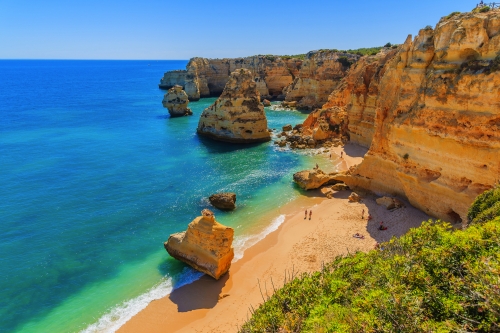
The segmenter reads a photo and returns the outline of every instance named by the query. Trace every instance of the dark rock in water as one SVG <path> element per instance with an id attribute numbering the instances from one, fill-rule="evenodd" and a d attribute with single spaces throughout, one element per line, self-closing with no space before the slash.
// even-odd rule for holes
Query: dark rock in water
<path id="1" fill-rule="evenodd" d="M 282 127 L 283 131 L 291 131 L 292 129 L 292 125 L 290 124 L 288 124 Z"/>
<path id="2" fill-rule="evenodd" d="M 223 210 L 233 210 L 235 209 L 236 195 L 235 193 L 217 193 L 219 194 L 214 194 L 209 197 L 209 199 L 212 205 L 217 208 Z"/>

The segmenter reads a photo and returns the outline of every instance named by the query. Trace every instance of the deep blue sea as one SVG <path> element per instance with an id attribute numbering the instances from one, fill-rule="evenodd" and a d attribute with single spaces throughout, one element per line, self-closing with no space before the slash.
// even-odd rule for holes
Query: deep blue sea
<path id="1" fill-rule="evenodd" d="M 270 220 L 261 219 L 301 194 L 292 183 L 291 174 L 311 164 L 314 157 L 277 151 L 272 143 L 244 146 L 201 140 L 195 132 L 199 116 L 216 98 L 210 98 L 190 103 L 195 116 L 171 119 L 161 103 L 164 92 L 156 86 L 165 71 L 185 68 L 186 61 L 27 61 L 3 60 L 0 64 L 0 332 L 112 332 L 154 299 L 168 294 L 171 289 L 197 278 L 201 275 L 168 256 L 162 245 L 171 233 L 182 231 L 205 208 L 210 208 L 206 197 L 221 190 L 237 192 L 237 209 L 233 212 L 216 212 L 217 220 L 235 228 L 236 259 L 241 257 L 243 250 L 277 227 L 284 219 L 277 214 Z M 307 115 L 296 111 L 274 111 L 265 108 L 270 128 L 302 122 Z"/>

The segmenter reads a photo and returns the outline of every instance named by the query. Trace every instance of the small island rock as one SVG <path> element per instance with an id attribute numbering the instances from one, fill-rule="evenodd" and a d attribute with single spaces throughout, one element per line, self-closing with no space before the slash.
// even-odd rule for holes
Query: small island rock
<path id="1" fill-rule="evenodd" d="M 164 96 L 162 103 L 165 108 L 168 108 L 171 117 L 179 117 L 193 114 L 191 110 L 188 107 L 189 99 L 188 101 L 188 96 L 181 86 L 175 85 L 174 87 L 170 88 Z"/>
<path id="2" fill-rule="evenodd" d="M 215 207 L 222 210 L 234 210 L 236 206 L 235 205 L 236 199 L 236 195 L 237 194 L 228 192 L 229 193 L 220 193 L 211 195 L 209 198 L 210 203 Z"/>
<path id="3" fill-rule="evenodd" d="M 229 270 L 234 254 L 232 243 L 234 235 L 234 230 L 217 222 L 213 213 L 209 209 L 202 210 L 202 216 L 195 218 L 188 226 L 186 231 L 170 235 L 168 241 L 164 243 L 164 247 L 171 256 L 186 263 L 197 270 L 209 275 L 218 280 L 224 274 Z"/>
<path id="4" fill-rule="evenodd" d="M 253 74 L 250 70 L 241 68 L 232 73 L 220 97 L 209 107 L 204 110 L 200 118 L 197 130 L 197 134 L 209 137 L 216 140 L 234 143 L 246 143 L 265 142 L 271 140 L 271 136 L 267 129 L 267 120 L 262 103 L 260 103 L 260 94 L 255 83 Z"/>

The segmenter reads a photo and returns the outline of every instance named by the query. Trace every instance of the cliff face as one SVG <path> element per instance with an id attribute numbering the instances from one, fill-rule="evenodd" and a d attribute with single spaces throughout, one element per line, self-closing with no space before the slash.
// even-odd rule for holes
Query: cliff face
<path id="1" fill-rule="evenodd" d="M 260 94 L 265 98 L 283 98 L 282 93 L 284 88 L 291 83 L 300 70 L 302 60 L 296 59 L 287 59 L 279 57 L 263 56 L 255 56 L 246 58 L 220 59 L 192 58 L 186 67 L 186 71 L 176 71 L 166 72 L 160 83 L 160 88 L 167 89 L 176 84 L 183 86 L 187 93 L 190 100 L 197 100 L 201 97 L 218 96 L 220 95 L 229 79 L 231 73 L 238 69 L 244 68 L 250 70 L 255 81 Z"/>
<path id="2" fill-rule="evenodd" d="M 297 107 L 300 109 L 312 109 L 319 108 L 327 101 L 328 97 L 331 93 L 345 76 L 350 64 L 354 63 L 361 57 L 358 55 L 328 51 L 317 51 L 313 52 L 309 52 L 306 57 L 298 74 L 291 85 L 287 86 L 284 91 L 286 101 L 297 101 Z"/>
<path id="3" fill-rule="evenodd" d="M 258 56 L 230 59 L 216 59 L 192 58 L 186 67 L 186 71 L 176 71 L 166 72 L 159 85 L 163 89 L 167 89 L 176 84 L 183 86 L 190 100 L 197 100 L 201 97 L 218 96 L 222 93 L 231 73 L 238 69 L 248 69 L 251 73 L 262 98 L 285 100 L 289 102 L 296 100 L 298 109 L 312 109 L 321 107 L 327 100 L 329 95 L 346 74 L 350 64 L 356 62 L 361 56 L 351 54 L 328 51 L 316 51 L 308 53 L 305 60 L 274 56 Z"/>
<path id="4" fill-rule="evenodd" d="M 460 14 L 440 21 L 434 29 L 422 29 L 414 40 L 409 37 L 394 56 L 388 56 L 384 65 L 367 85 L 353 84 L 347 79 L 344 84 L 353 87 L 331 97 L 328 106 L 337 104 L 349 114 L 349 133 L 352 140 L 365 145 L 373 137 L 369 151 L 360 165 L 350 171 L 351 175 L 344 180 L 351 186 L 358 186 L 378 192 L 404 196 L 415 206 L 428 213 L 445 220 L 458 222 L 465 219 L 468 208 L 477 195 L 490 188 L 500 177 L 500 11 L 478 14 Z M 374 71 L 366 65 L 366 73 Z"/>
<path id="5" fill-rule="evenodd" d="M 226 85 L 222 94 L 211 106 L 204 110 L 200 118 L 197 130 L 198 134 L 210 137 L 217 140 L 236 143 L 241 143 L 262 142 L 270 140 L 270 134 L 267 127 L 267 120 L 263 106 L 260 102 L 260 95 L 252 73 L 246 69 L 239 69 L 232 73 L 230 78 Z"/>

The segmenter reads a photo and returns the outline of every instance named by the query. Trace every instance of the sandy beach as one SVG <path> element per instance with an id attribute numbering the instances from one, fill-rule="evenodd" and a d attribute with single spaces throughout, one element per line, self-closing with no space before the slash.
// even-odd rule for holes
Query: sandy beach
<path id="1" fill-rule="evenodd" d="M 251 307 L 256 308 L 263 302 L 263 298 L 272 295 L 273 287 L 278 288 L 282 286 L 286 276 L 315 271 L 321 269 L 322 264 L 330 261 L 337 255 L 355 252 L 372 250 L 377 242 L 387 241 L 393 236 L 400 236 L 430 217 L 405 202 L 406 207 L 391 211 L 375 203 L 376 196 L 361 193 L 362 201 L 358 203 L 350 203 L 347 199 L 351 191 L 336 192 L 333 199 L 327 199 L 316 189 L 280 209 L 278 213 L 287 215 L 285 221 L 279 228 L 264 239 L 245 251 L 243 258 L 233 264 L 228 274 L 217 281 L 205 275 L 195 282 L 177 289 L 165 298 L 151 302 L 148 306 L 125 324 L 117 332 L 236 332 L 249 316 Z M 361 161 L 367 149 L 352 144 L 332 149 L 338 156 L 343 151 L 344 157 L 337 169 L 344 170 Z M 312 209 L 312 219 L 304 219 L 304 209 Z M 389 229 L 382 231 L 377 229 L 381 220 Z M 353 238 L 356 233 L 363 235 L 364 239 Z M 373 217 L 369 222 L 366 218 L 367 213 Z"/>

